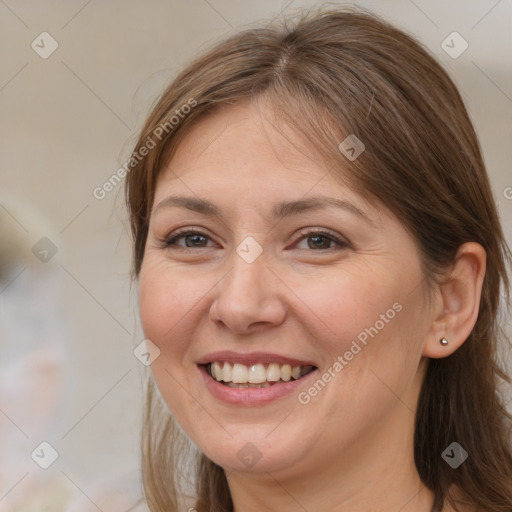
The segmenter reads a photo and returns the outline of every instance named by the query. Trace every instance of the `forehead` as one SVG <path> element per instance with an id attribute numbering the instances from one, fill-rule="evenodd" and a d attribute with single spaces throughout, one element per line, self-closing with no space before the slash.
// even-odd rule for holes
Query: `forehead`
<path id="1" fill-rule="evenodd" d="M 189 130 L 177 146 L 158 176 L 157 185 L 182 185 L 187 182 L 213 183 L 231 185 L 246 182 L 271 184 L 275 187 L 291 187 L 295 184 L 329 190 L 335 185 L 342 183 L 345 170 L 338 166 L 334 169 L 332 164 L 328 164 L 305 136 L 279 120 L 268 102 L 242 100 L 232 105 L 223 105 L 201 117 Z M 335 153 L 337 148 L 333 144 Z"/>
<path id="2" fill-rule="evenodd" d="M 311 167 L 321 167 L 320 157 L 310 148 L 306 147 L 303 138 L 283 123 L 278 123 L 268 105 L 244 100 L 232 105 L 225 105 L 203 116 L 189 131 L 175 150 L 167 166 L 176 176 L 205 166 L 209 168 L 216 166 L 232 168 L 228 163 L 235 162 L 241 170 L 251 164 L 263 163 L 271 171 L 277 168 L 283 168 L 311 174 Z M 309 160 L 309 165 L 304 166 Z"/>
<path id="3" fill-rule="evenodd" d="M 213 203 L 244 207 L 244 203 L 255 206 L 259 209 L 273 211 L 276 218 L 279 206 L 286 202 L 304 201 L 314 197 L 331 198 L 356 206 L 353 210 L 365 211 L 367 219 L 377 219 L 380 215 L 374 204 L 342 183 L 345 169 L 329 167 L 308 141 L 282 123 L 276 124 L 275 117 L 267 104 L 253 103 L 247 100 L 231 105 L 223 106 L 200 119 L 188 132 L 180 142 L 158 178 L 153 206 L 153 210 L 170 195 L 207 198 Z"/>

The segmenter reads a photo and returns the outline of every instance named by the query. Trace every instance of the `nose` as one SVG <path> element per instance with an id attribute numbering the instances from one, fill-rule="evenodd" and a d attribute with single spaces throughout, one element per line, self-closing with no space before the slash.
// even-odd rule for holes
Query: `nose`
<path id="1" fill-rule="evenodd" d="M 252 263 L 247 262 L 236 253 L 234 253 L 231 268 L 215 288 L 216 295 L 210 308 L 210 320 L 217 324 L 222 324 L 233 332 L 240 334 L 256 332 L 261 330 L 279 326 L 284 320 L 286 316 L 286 309 L 279 291 L 279 279 L 268 267 L 263 253 Z"/>

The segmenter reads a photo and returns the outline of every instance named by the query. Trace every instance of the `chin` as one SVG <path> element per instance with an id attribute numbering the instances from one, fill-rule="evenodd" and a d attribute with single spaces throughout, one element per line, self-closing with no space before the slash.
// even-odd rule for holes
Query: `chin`
<path id="1" fill-rule="evenodd" d="M 292 440 L 289 436 L 287 445 L 280 439 L 271 440 L 263 438 L 258 439 L 250 435 L 244 435 L 243 429 L 237 431 L 237 435 L 222 445 L 214 446 L 210 444 L 201 450 L 207 457 L 227 471 L 232 471 L 257 474 L 264 473 L 286 471 L 306 458 L 308 450 L 303 439 Z M 261 426 L 259 430 L 261 435 Z"/>

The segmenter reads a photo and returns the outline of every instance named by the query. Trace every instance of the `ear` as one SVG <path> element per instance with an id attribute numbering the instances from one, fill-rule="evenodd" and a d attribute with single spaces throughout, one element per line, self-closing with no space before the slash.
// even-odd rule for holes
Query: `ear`
<path id="1" fill-rule="evenodd" d="M 431 358 L 441 358 L 452 354 L 465 342 L 472 330 L 478 317 L 481 293 L 486 269 L 486 251 L 480 244 L 473 242 L 468 242 L 459 247 L 452 266 L 443 282 L 439 285 L 439 289 L 434 306 L 434 319 L 430 333 L 423 347 L 422 355 Z M 448 341 L 448 345 L 443 345 L 439 342 L 443 337 Z"/>

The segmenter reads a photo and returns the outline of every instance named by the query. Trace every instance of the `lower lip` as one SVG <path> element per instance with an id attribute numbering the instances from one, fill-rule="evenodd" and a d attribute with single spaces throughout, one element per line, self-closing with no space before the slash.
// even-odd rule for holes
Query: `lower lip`
<path id="1" fill-rule="evenodd" d="M 266 404 L 282 397 L 289 395 L 298 390 L 298 388 L 303 386 L 316 376 L 318 368 L 297 380 L 275 384 L 264 388 L 233 388 L 220 383 L 211 377 L 207 371 L 206 366 L 202 365 L 197 366 L 204 379 L 206 386 L 215 397 L 220 400 L 227 403 L 242 406 L 250 406 Z"/>

